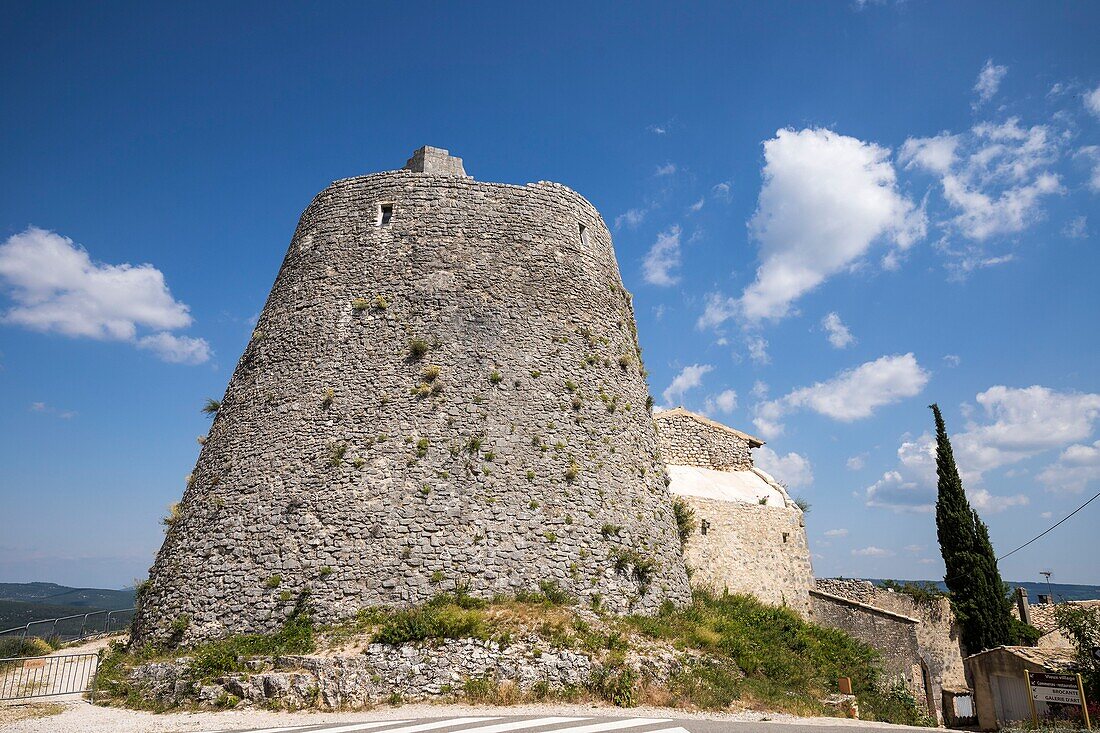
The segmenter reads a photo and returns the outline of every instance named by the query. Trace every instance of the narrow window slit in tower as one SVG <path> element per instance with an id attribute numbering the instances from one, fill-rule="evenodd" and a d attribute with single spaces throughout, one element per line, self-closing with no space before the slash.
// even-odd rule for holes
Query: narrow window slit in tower
<path id="1" fill-rule="evenodd" d="M 586 247 L 589 245 L 589 236 L 587 228 L 584 224 L 579 224 L 579 234 L 580 240 L 582 245 Z"/>
<path id="2" fill-rule="evenodd" d="M 789 533 L 783 531 L 782 535 L 782 539 L 783 543 L 788 543 Z"/>
<path id="3" fill-rule="evenodd" d="M 385 227 L 389 225 L 392 218 L 394 205 L 391 203 L 383 203 L 379 205 L 377 225 L 381 227 Z"/>

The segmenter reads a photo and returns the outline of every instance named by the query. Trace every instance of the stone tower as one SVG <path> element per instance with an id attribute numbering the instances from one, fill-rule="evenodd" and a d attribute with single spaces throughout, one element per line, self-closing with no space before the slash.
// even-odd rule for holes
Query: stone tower
<path id="1" fill-rule="evenodd" d="M 462 585 L 475 595 L 511 594 L 549 582 L 614 612 L 653 611 L 664 601 L 687 602 L 689 590 L 640 360 L 630 295 L 623 289 L 608 229 L 597 210 L 575 191 L 556 183 L 517 185 L 475 182 L 446 150 L 427 147 L 416 151 L 404 169 L 336 181 L 317 196 L 303 214 L 249 345 L 239 361 L 142 595 L 133 628 L 136 642 L 188 643 L 233 633 L 274 631 L 305 592 L 319 622 L 347 618 L 363 607 L 412 605 Z"/>

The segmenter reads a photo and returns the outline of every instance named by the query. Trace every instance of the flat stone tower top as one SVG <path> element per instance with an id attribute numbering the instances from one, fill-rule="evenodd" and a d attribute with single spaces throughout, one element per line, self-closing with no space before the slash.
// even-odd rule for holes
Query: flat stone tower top
<path id="1" fill-rule="evenodd" d="M 424 146 L 414 151 L 412 156 L 405 164 L 404 169 L 415 172 L 458 177 L 468 177 L 464 170 L 462 159 L 450 155 L 448 150 L 429 146 Z"/>

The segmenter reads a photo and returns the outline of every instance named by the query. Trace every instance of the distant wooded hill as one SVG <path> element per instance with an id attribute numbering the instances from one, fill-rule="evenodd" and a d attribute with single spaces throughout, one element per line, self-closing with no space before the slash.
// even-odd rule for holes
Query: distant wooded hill
<path id="1" fill-rule="evenodd" d="M 134 588 L 118 590 L 68 587 L 52 583 L 35 582 L 31 583 L 0 583 L 0 630 L 22 625 L 31 621 L 86 613 L 99 610 L 112 610 L 132 607 L 134 603 Z"/>
<path id="2" fill-rule="evenodd" d="M 1081 600 L 1100 599 L 1100 585 L 1089 585 L 1050 583 L 1050 591 L 1045 582 L 1032 582 L 1006 581 L 1012 588 L 1021 587 L 1026 588 L 1030 603 L 1036 603 L 1040 594 L 1053 593 L 1055 602 Z M 907 581 L 907 582 L 924 584 L 929 583 L 936 586 L 942 591 L 946 591 L 946 585 L 941 581 L 916 581 Z M 867 578 L 871 583 L 879 584 L 883 583 L 884 579 Z"/>

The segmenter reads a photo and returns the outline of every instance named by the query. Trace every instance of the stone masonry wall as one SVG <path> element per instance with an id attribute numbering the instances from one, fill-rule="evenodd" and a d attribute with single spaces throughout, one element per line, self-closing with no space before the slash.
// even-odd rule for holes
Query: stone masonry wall
<path id="1" fill-rule="evenodd" d="M 960 641 L 960 630 L 947 598 L 919 601 L 903 593 L 891 592 L 864 580 L 830 578 L 816 580 L 816 588 L 830 594 L 843 597 L 916 619 L 920 622 L 916 628 L 918 654 L 927 669 L 930 685 L 930 699 L 938 712 L 942 706 L 942 689 L 966 689 L 965 671 Z"/>
<path id="2" fill-rule="evenodd" d="M 843 598 L 815 590 L 810 593 L 815 623 L 842 630 L 876 649 L 881 653 L 883 667 L 887 674 L 902 680 L 918 702 L 925 703 L 927 696 L 920 665 L 917 635 L 918 621 Z"/>
<path id="3" fill-rule="evenodd" d="M 541 687 L 544 693 L 556 694 L 583 689 L 601 662 L 590 653 L 565 649 L 546 649 L 541 639 L 516 641 L 503 646 L 493 641 L 465 639 L 426 644 L 406 644 L 398 646 L 371 644 L 354 656 L 288 656 L 249 661 L 249 673 L 228 675 L 201 686 L 193 684 L 186 659 L 141 665 L 130 671 L 130 683 L 142 691 L 143 696 L 166 706 L 196 704 L 213 706 L 224 704 L 227 694 L 239 699 L 244 705 L 298 709 L 355 710 L 399 698 L 402 702 L 441 701 L 460 697 L 471 680 L 513 685 L 518 692 L 530 694 Z M 683 657 L 669 649 L 656 647 L 626 654 L 623 662 L 645 681 L 664 684 L 685 666 Z"/>
<path id="4" fill-rule="evenodd" d="M 748 440 L 677 410 L 656 413 L 662 459 L 668 464 L 704 467 L 719 470 L 748 470 L 752 468 L 751 450 Z"/>
<path id="5" fill-rule="evenodd" d="M 303 215 L 255 331 L 232 377 L 173 522 L 142 591 L 132 631 L 136 642 L 188 643 L 237 632 L 268 632 L 279 627 L 305 592 L 320 623 L 348 617 L 364 606 L 417 604 L 464 583 L 474 595 L 510 594 L 551 580 L 588 603 L 598 597 L 611 612 L 652 612 L 664 601 L 687 602 L 689 590 L 640 364 L 631 300 L 622 285 L 608 228 L 586 199 L 560 184 L 504 185 L 404 170 L 337 181 L 317 196 Z M 652 573 L 633 572 L 632 557 L 654 561 Z M 378 226 L 381 203 L 393 203 L 389 226 Z"/>
<path id="6" fill-rule="evenodd" d="M 687 563 L 692 572 L 692 584 L 735 593 L 750 594 L 769 604 L 789 606 L 805 618 L 810 614 L 809 591 L 814 584 L 802 512 L 797 506 L 771 506 L 682 496 L 695 512 L 696 529 L 686 544 L 685 553 Z M 703 535 L 703 522 L 707 531 Z"/>

